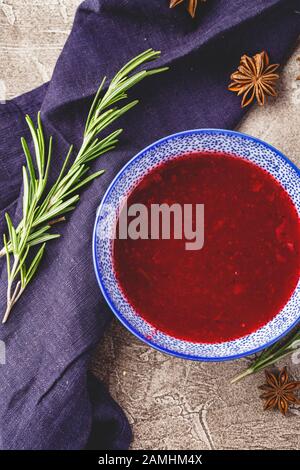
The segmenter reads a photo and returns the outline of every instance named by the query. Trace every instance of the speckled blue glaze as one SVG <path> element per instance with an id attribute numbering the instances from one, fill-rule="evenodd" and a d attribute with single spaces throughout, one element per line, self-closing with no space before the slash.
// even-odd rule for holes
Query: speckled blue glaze
<path id="1" fill-rule="evenodd" d="M 126 197 L 148 171 L 163 162 L 171 159 L 181 154 L 194 151 L 208 151 L 223 152 L 242 157 L 262 167 L 276 178 L 286 190 L 300 214 L 300 170 L 280 152 L 264 142 L 252 137 L 233 131 L 210 129 L 202 129 L 183 132 L 169 136 L 156 142 L 140 152 L 126 164 L 113 181 L 106 192 L 97 213 L 94 229 L 93 242 L 93 256 L 96 275 L 103 294 L 111 309 L 119 319 L 131 332 L 151 346 L 163 352 L 187 359 L 210 361 L 218 361 L 234 359 L 254 353 L 273 343 L 293 328 L 300 318 L 300 281 L 288 302 L 279 314 L 268 323 L 256 331 L 235 340 L 213 344 L 189 342 L 172 337 L 156 329 L 138 315 L 127 301 L 119 287 L 113 269 L 111 234 L 115 231 L 115 213 Z M 112 205 L 113 211 L 108 214 L 105 209 L 106 204 Z M 108 237 L 103 237 L 103 229 Z"/>

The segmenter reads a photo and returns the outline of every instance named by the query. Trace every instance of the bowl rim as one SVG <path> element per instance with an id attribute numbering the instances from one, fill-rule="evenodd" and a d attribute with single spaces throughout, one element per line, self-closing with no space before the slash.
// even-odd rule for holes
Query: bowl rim
<path id="1" fill-rule="evenodd" d="M 292 325 L 284 332 L 275 338 L 260 346 L 249 351 L 238 354 L 234 354 L 229 356 L 213 357 L 204 357 L 191 355 L 171 350 L 158 345 L 150 339 L 145 337 L 130 324 L 130 323 L 115 306 L 108 293 L 104 285 L 97 261 L 96 245 L 97 230 L 98 222 L 101 211 L 107 197 L 123 173 L 136 159 L 141 157 L 145 153 L 156 146 L 161 144 L 168 140 L 178 137 L 194 134 L 224 134 L 241 137 L 247 140 L 251 140 L 258 143 L 274 152 L 284 161 L 295 170 L 300 179 L 300 169 L 287 157 L 283 153 L 273 146 L 262 140 L 253 136 L 237 131 L 218 128 L 202 128 L 200 129 L 194 129 L 177 132 L 157 140 L 141 150 L 136 154 L 123 166 L 112 180 L 105 192 L 97 209 L 96 214 L 93 231 L 92 246 L 92 252 L 94 269 L 98 283 L 103 296 L 109 307 L 114 314 L 123 325 L 135 336 L 146 344 L 163 353 L 183 359 L 205 362 L 221 362 L 233 360 L 249 356 L 269 347 L 287 335 L 300 321 L 300 311 L 298 317 Z"/>

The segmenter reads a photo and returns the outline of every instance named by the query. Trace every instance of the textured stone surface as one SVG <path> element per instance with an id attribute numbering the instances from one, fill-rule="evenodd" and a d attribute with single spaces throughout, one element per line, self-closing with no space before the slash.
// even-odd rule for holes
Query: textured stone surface
<path id="1" fill-rule="evenodd" d="M 300 449 L 300 410 L 294 408 L 286 419 L 271 411 L 263 413 L 257 386 L 263 379 L 263 374 L 253 376 L 234 386 L 229 384 L 230 378 L 246 366 L 248 359 L 221 364 L 188 362 L 164 355 L 148 347 L 133 337 L 115 320 L 97 350 L 92 365 L 94 372 L 106 382 L 112 394 L 125 410 L 133 427 L 134 435 L 133 448 L 150 449 Z M 7 99 L 36 87 L 50 78 L 57 58 L 71 28 L 75 10 L 80 0 L 0 0 L 0 101 L 6 95 Z M 281 150 L 299 165 L 300 161 L 299 145 L 300 141 L 300 81 L 295 81 L 296 76 L 300 74 L 300 63 L 295 58 L 300 55 L 300 43 L 282 73 L 279 97 L 265 108 L 254 108 L 241 125 L 239 130 L 264 139 Z M 286 360 L 295 375 L 300 377 L 300 368 L 296 361 Z"/>

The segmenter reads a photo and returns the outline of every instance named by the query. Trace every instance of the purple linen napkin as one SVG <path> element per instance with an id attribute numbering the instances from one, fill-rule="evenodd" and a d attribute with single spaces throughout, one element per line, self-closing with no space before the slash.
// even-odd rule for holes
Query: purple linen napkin
<path id="1" fill-rule="evenodd" d="M 20 141 L 21 135 L 28 136 L 24 116 L 28 112 L 33 118 L 41 107 L 45 129 L 54 136 L 53 176 L 57 174 L 70 143 L 80 146 L 84 123 L 91 100 L 103 76 L 112 77 L 122 64 L 149 47 L 162 51 L 162 58 L 154 65 L 169 65 L 170 71 L 162 75 L 152 77 L 131 91 L 131 98 L 140 98 L 140 104 L 118 123 L 125 131 L 116 150 L 96 161 L 93 170 L 106 168 L 105 175 L 93 182 L 83 193 L 78 207 L 59 228 L 62 238 L 49 244 L 38 275 L 15 308 L 8 323 L 0 328 L 0 338 L 6 344 L 6 365 L 0 365 L 0 449 L 7 449 L 127 449 L 131 440 L 131 431 L 125 416 L 102 385 L 88 374 L 87 367 L 92 349 L 100 339 L 111 316 L 101 295 L 94 275 L 91 251 L 92 231 L 96 209 L 106 188 L 116 173 L 136 152 L 157 139 L 177 131 L 205 127 L 234 128 L 243 115 L 238 98 L 227 90 L 230 74 L 237 66 L 242 53 L 254 54 L 266 49 L 274 62 L 283 62 L 300 32 L 299 1 L 259 0 L 210 0 L 200 11 L 194 22 L 181 7 L 169 11 L 168 1 L 156 0 L 87 0 L 78 9 L 72 31 L 61 54 L 50 83 L 0 106 L 0 232 L 5 231 L 4 214 L 7 210 L 15 222 L 21 217 L 21 166 L 24 162 Z M 4 311 L 6 292 L 6 262 L 0 261 L 0 311 Z"/>

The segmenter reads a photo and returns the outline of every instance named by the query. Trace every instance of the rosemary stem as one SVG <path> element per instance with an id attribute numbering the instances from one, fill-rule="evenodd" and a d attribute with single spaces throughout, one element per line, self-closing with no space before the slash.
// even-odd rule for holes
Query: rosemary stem
<path id="1" fill-rule="evenodd" d="M 7 321 L 13 306 L 14 305 L 9 302 L 7 302 L 7 305 L 4 316 L 2 320 L 2 324 L 6 323 L 6 321 Z"/>
<path id="2" fill-rule="evenodd" d="M 19 280 L 14 291 L 14 293 L 10 301 L 7 301 L 7 306 L 2 320 L 2 324 L 5 324 L 8 319 L 12 309 L 19 299 L 23 293 L 25 289 L 21 287 L 21 283 Z"/>
<path id="3" fill-rule="evenodd" d="M 52 226 L 58 223 L 66 221 L 66 217 L 64 216 L 62 216 L 58 218 L 48 222 L 48 225 Z"/>
<path id="4" fill-rule="evenodd" d="M 91 162 L 115 148 L 122 129 L 117 130 L 101 138 L 101 134 L 104 130 L 137 104 L 137 100 L 129 102 L 123 107 L 118 103 L 127 98 L 127 91 L 145 78 L 164 71 L 168 68 L 159 68 L 134 72 L 137 68 L 160 56 L 160 52 L 149 49 L 131 60 L 117 73 L 108 86 L 105 92 L 101 93 L 105 78 L 102 81 L 91 106 L 83 135 L 82 144 L 74 161 L 70 164 L 69 160 L 73 149 L 71 145 L 64 160 L 59 174 L 52 186 L 48 189 L 48 178 L 52 153 L 52 137 L 47 141 L 44 135 L 40 112 L 37 117 L 37 125 L 27 114 L 26 118 L 34 148 L 30 150 L 25 138 L 21 139 L 22 146 L 26 159 L 26 165 L 22 166 L 23 186 L 23 218 L 15 227 L 8 213 L 5 214 L 9 236 L 3 235 L 4 246 L 0 247 L 0 258 L 7 256 L 7 305 L 2 322 L 6 322 L 13 307 L 35 275 L 42 259 L 46 243 L 61 236 L 50 231 L 52 225 L 65 221 L 65 214 L 74 210 L 80 198 L 79 190 L 103 174 L 103 170 L 89 173 Z"/>
<path id="5" fill-rule="evenodd" d="M 254 372 L 253 367 L 249 367 L 249 368 L 245 370 L 240 374 L 239 374 L 232 379 L 230 383 L 232 384 L 237 382 L 244 378 L 245 377 L 252 374 Z"/>
<path id="6" fill-rule="evenodd" d="M 7 305 L 5 313 L 3 318 L 2 323 L 5 323 L 7 320 L 14 304 L 15 302 L 20 285 L 20 280 L 17 284 L 13 293 L 12 294 L 13 283 L 16 271 L 18 267 L 19 259 L 17 256 L 14 259 L 13 265 L 11 271 L 8 281 L 7 288 Z"/>
<path id="7" fill-rule="evenodd" d="M 257 358 L 257 359 L 250 367 L 245 370 L 240 374 L 234 377 L 231 381 L 232 384 L 237 382 L 247 376 L 260 371 L 274 364 L 279 360 L 289 355 L 294 352 L 297 348 L 297 346 L 293 347 L 293 345 L 297 340 L 299 333 L 297 332 L 293 339 L 288 343 L 284 345 L 272 353 L 268 354 L 264 359 Z"/>
<path id="8" fill-rule="evenodd" d="M 21 284 L 21 281 L 18 281 L 14 290 L 13 294 L 11 293 L 12 289 L 12 282 L 10 282 L 10 283 L 7 290 L 7 306 L 2 320 L 2 324 L 6 323 L 8 319 L 13 307 L 17 302 L 23 293 L 25 289 Z"/>

